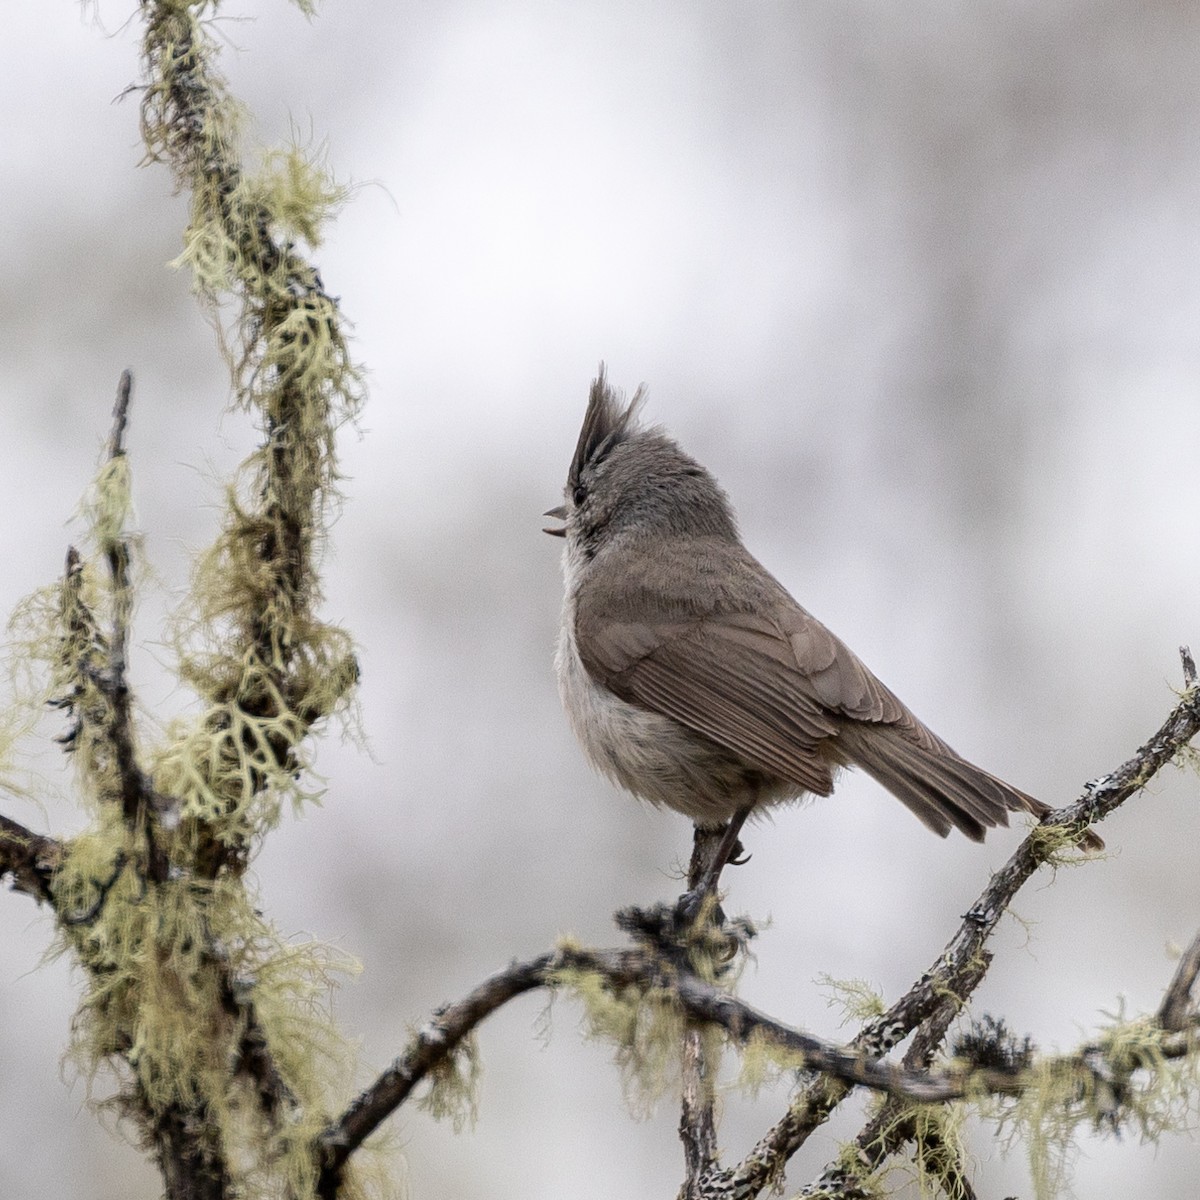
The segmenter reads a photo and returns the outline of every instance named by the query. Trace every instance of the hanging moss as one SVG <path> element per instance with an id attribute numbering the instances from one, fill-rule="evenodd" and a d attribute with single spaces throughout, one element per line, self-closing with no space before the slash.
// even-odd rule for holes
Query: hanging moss
<path id="1" fill-rule="evenodd" d="M 660 1097 L 680 1084 L 680 1049 L 687 1022 L 675 998 L 666 988 L 648 988 L 637 985 L 615 985 L 601 973 L 568 967 L 556 973 L 552 985 L 572 993 L 583 1005 L 583 1024 L 586 1037 L 610 1044 L 628 1105 L 635 1116 L 649 1116 Z M 719 1047 L 721 1035 L 706 1035 L 706 1053 Z"/>
<path id="2" fill-rule="evenodd" d="M 473 1033 L 461 1040 L 452 1052 L 438 1062 L 430 1072 L 427 1090 L 418 1102 L 418 1106 L 438 1120 L 449 1120 L 456 1132 L 462 1132 L 465 1128 L 474 1126 L 478 1111 L 478 1090 L 481 1072 L 481 1063 L 476 1039 Z"/>
<path id="3" fill-rule="evenodd" d="M 828 994 L 827 1005 L 839 1009 L 843 1015 L 842 1025 L 852 1022 L 861 1024 L 883 1015 L 886 1011 L 886 1006 L 882 995 L 876 987 L 861 979 L 838 980 L 827 974 L 821 974 L 816 981 Z"/>

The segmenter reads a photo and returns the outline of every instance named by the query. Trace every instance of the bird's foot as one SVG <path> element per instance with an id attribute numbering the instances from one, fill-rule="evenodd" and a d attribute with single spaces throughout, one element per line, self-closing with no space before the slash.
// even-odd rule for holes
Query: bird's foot
<path id="1" fill-rule="evenodd" d="M 677 930 L 689 929 L 698 921 L 705 910 L 706 902 L 711 902 L 711 909 L 708 914 L 709 922 L 718 927 L 723 926 L 726 919 L 723 909 L 711 889 L 692 888 L 680 896 L 674 907 L 674 917 Z"/>
<path id="2" fill-rule="evenodd" d="M 739 866 L 744 865 L 750 861 L 752 857 L 751 853 L 745 850 L 740 838 L 736 838 L 730 852 L 730 856 L 727 862 L 728 866 Z"/>

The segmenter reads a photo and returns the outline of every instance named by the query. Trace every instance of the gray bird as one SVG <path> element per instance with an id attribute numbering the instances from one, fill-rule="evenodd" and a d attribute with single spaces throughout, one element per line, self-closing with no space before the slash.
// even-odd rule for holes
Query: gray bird
<path id="1" fill-rule="evenodd" d="M 560 693 L 572 727 L 591 763 L 617 784 L 646 801 L 679 811 L 701 827 L 739 826 L 749 812 L 808 795 L 828 796 L 840 767 L 860 766 L 942 837 L 953 828 L 980 842 L 988 828 L 1007 824 L 1010 810 L 1044 816 L 1049 807 L 963 758 L 916 717 L 833 633 L 800 606 L 743 546 L 728 499 L 712 475 L 661 430 L 637 423 L 645 392 L 640 388 L 628 405 L 608 386 L 602 366 L 593 385 L 561 505 L 545 514 L 565 523 L 545 532 L 567 539 L 563 559 L 565 591 L 556 665 Z M 1089 830 L 1080 839 L 1091 850 L 1103 845 Z"/>

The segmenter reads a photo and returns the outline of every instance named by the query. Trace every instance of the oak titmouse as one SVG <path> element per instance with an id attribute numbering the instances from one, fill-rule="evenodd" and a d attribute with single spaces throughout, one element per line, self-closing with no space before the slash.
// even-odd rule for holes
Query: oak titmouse
<path id="1" fill-rule="evenodd" d="M 602 366 L 594 383 L 565 488 L 565 504 L 546 513 L 566 524 L 545 531 L 564 538 L 565 594 L 556 663 L 560 694 L 574 730 L 592 764 L 629 792 L 686 815 L 702 828 L 739 824 L 749 811 L 811 794 L 829 796 L 839 767 L 859 766 L 908 806 L 925 825 L 943 837 L 954 827 L 978 841 L 989 827 L 1007 824 L 1009 810 L 1044 815 L 1049 807 L 962 758 L 918 719 L 840 640 L 800 606 L 742 545 L 729 502 L 712 475 L 658 428 L 640 427 L 641 388 L 626 407 L 608 386 Z M 1103 844 L 1089 830 L 1080 839 L 1091 849 Z"/>

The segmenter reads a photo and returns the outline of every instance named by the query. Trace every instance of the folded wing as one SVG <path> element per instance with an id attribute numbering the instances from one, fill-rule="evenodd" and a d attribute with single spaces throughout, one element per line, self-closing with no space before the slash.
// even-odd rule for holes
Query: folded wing
<path id="1" fill-rule="evenodd" d="M 927 826 L 944 837 L 953 826 L 979 841 L 988 827 L 1006 823 L 1008 810 L 1044 811 L 1042 804 L 962 758 L 918 720 L 839 639 L 779 589 L 770 620 L 752 612 L 717 612 L 685 619 L 633 620 L 619 611 L 607 614 L 582 604 L 577 621 L 577 641 L 586 670 L 622 699 L 670 717 L 731 750 L 752 765 L 814 794 L 827 795 L 833 790 L 833 769 L 842 764 L 860 766 L 911 809 Z"/>

